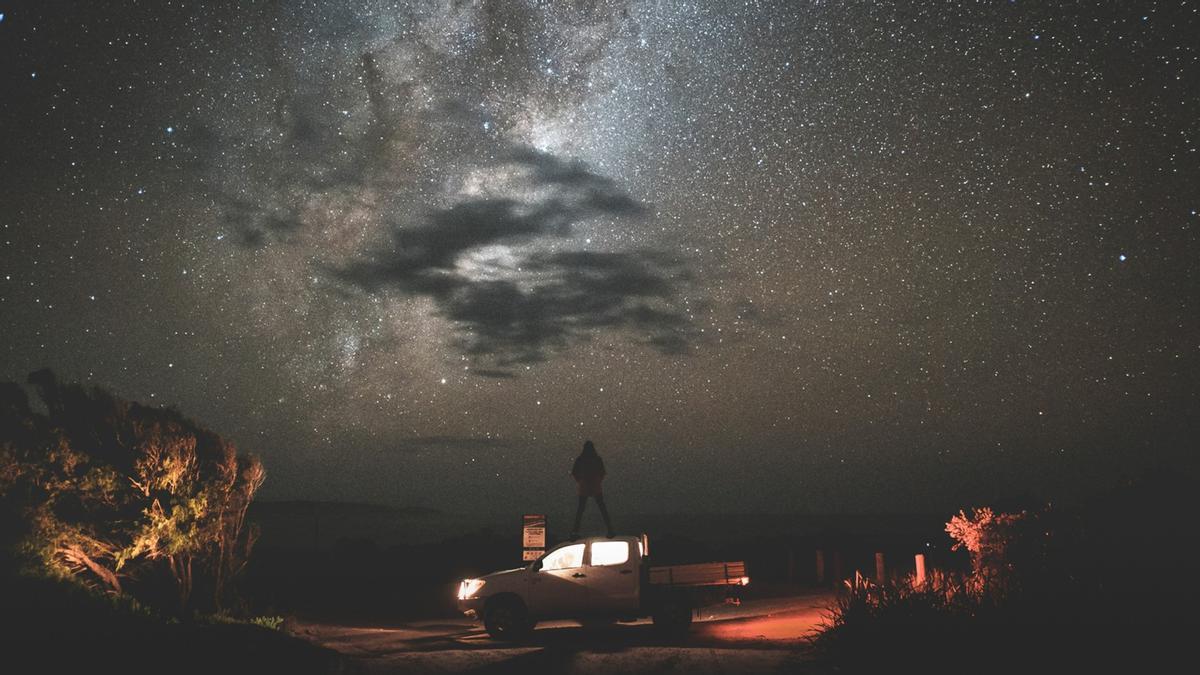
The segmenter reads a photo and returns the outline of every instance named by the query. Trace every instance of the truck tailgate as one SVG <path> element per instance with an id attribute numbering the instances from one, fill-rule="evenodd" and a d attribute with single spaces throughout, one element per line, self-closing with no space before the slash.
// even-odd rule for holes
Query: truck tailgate
<path id="1" fill-rule="evenodd" d="M 749 581 L 745 571 L 745 564 L 742 560 L 732 562 L 716 562 L 667 566 L 651 566 L 649 572 L 649 583 L 663 585 L 691 586 L 730 585 L 745 585 Z"/>

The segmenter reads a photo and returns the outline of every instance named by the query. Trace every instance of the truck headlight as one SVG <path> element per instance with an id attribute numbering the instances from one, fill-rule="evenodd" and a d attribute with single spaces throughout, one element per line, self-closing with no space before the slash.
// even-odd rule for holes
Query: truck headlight
<path id="1" fill-rule="evenodd" d="M 464 600 L 472 598 L 476 593 L 482 589 L 486 582 L 481 579 L 465 579 L 460 584 L 458 595 L 458 600 Z"/>

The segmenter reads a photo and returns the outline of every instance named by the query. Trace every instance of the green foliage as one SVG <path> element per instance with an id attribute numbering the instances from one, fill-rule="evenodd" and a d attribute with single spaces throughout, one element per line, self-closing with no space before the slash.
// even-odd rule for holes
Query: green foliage
<path id="1" fill-rule="evenodd" d="M 246 618 L 242 618 L 225 611 L 218 611 L 197 616 L 197 621 L 204 624 L 221 625 L 252 625 L 273 630 L 280 630 L 285 619 L 281 616 L 265 615 Z"/>
<path id="2" fill-rule="evenodd" d="M 280 630 L 284 621 L 284 618 L 280 616 L 260 616 L 251 618 L 250 622 L 255 625 L 273 630 Z"/>
<path id="3" fill-rule="evenodd" d="M 257 534 L 245 525 L 245 512 L 266 474 L 257 458 L 239 453 L 233 445 L 169 409 L 151 408 L 119 399 L 97 388 L 61 384 L 46 370 L 29 376 L 46 411 L 34 411 L 22 388 L 13 383 L 0 383 L 0 503 L 5 521 L 18 524 L 16 540 L 0 542 L 34 559 L 48 575 L 75 579 L 114 594 L 129 593 L 141 600 L 177 612 L 220 607 L 230 599 L 232 579 L 241 571 Z"/>

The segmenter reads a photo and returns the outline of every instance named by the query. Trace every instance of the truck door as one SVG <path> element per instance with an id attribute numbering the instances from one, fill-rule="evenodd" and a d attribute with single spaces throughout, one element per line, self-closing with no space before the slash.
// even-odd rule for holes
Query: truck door
<path id="1" fill-rule="evenodd" d="M 639 581 L 638 567 L 640 559 L 632 549 L 630 540 L 609 540 L 607 541 L 595 541 L 590 544 L 590 556 L 585 578 L 589 592 L 589 602 L 597 612 L 618 614 L 637 611 L 639 603 Z"/>
<path id="2" fill-rule="evenodd" d="M 539 618 L 570 617 L 586 613 L 588 606 L 587 576 L 583 565 L 585 549 L 585 543 L 563 545 L 542 557 L 540 569 L 529 577 L 529 602 L 531 611 Z"/>

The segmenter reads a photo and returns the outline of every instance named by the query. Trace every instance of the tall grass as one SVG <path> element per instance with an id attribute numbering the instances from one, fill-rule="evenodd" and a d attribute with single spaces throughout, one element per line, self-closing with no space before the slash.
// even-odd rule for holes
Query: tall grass
<path id="1" fill-rule="evenodd" d="M 897 582 L 876 583 L 859 576 L 844 583 L 844 588 L 828 611 L 815 645 L 819 654 L 844 662 L 871 662 L 940 654 L 969 638 L 972 622 L 987 601 L 982 594 L 973 591 L 967 576 L 935 572 L 922 584 L 916 584 L 911 577 Z"/>

